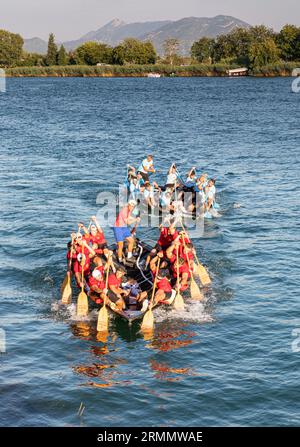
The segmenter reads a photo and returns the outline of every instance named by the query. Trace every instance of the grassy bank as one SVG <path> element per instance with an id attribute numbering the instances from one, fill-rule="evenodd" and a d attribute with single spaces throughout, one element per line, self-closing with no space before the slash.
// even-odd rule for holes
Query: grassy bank
<path id="1" fill-rule="evenodd" d="M 215 64 L 211 65 L 201 64 L 194 64 L 196 65 L 184 66 L 156 65 L 104 66 L 80 66 L 76 65 L 43 67 L 18 67 L 7 69 L 6 74 L 10 77 L 109 77 L 143 77 L 148 75 L 148 73 L 158 73 L 164 76 L 194 77 L 201 76 L 205 77 L 226 76 L 229 68 L 237 68 L 237 66 L 222 64 Z M 270 65 L 253 69 L 248 73 L 252 76 L 263 77 L 286 76 L 291 76 L 293 69 L 300 66 L 300 63 L 279 63 L 275 65 Z"/>
<path id="2" fill-rule="evenodd" d="M 232 67 L 223 64 L 209 65 L 200 65 L 182 66 L 158 65 L 141 65 L 119 66 L 115 65 L 111 66 L 80 66 L 76 65 L 64 66 L 38 67 L 19 67 L 7 69 L 6 72 L 7 76 L 18 77 L 42 77 L 44 76 L 63 77 L 141 77 L 146 76 L 150 73 L 158 73 L 164 76 L 213 76 L 226 76 L 226 70 Z"/>

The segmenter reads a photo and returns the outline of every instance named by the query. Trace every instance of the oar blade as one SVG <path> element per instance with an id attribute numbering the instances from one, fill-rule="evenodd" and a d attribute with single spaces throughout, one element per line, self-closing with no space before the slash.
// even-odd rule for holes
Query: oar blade
<path id="1" fill-rule="evenodd" d="M 141 329 L 144 330 L 152 330 L 154 326 L 154 318 L 152 310 L 148 310 L 144 316 L 141 326 Z"/>
<path id="2" fill-rule="evenodd" d="M 207 286 L 211 284 L 211 280 L 208 273 L 204 267 L 205 266 L 199 265 L 196 268 L 196 272 L 199 277 L 200 280 L 202 285 L 205 286 Z"/>
<path id="3" fill-rule="evenodd" d="M 199 287 L 195 281 L 194 279 L 193 281 L 192 279 L 190 288 L 191 294 L 192 299 L 196 301 L 202 301 L 204 300 L 204 296 L 203 295 L 199 288 Z"/>
<path id="4" fill-rule="evenodd" d="M 174 308 L 179 311 L 184 310 L 185 306 L 184 301 L 180 293 L 177 293 L 174 301 Z"/>
<path id="5" fill-rule="evenodd" d="M 79 293 L 77 304 L 77 316 L 79 317 L 83 317 L 88 315 L 88 298 L 85 292 L 83 291 Z"/>
<path id="6" fill-rule="evenodd" d="M 68 285 L 69 281 L 70 277 L 69 279 L 69 275 L 68 272 L 65 276 L 64 280 L 61 286 L 61 292 L 63 293 L 64 290 L 67 285 Z"/>
<path id="7" fill-rule="evenodd" d="M 98 316 L 97 328 L 97 332 L 108 332 L 108 311 L 105 305 L 103 305 L 99 311 Z"/>
<path id="8" fill-rule="evenodd" d="M 62 304 L 67 305 L 71 304 L 72 300 L 72 289 L 70 283 L 67 283 L 62 292 L 62 295 L 61 300 Z"/>

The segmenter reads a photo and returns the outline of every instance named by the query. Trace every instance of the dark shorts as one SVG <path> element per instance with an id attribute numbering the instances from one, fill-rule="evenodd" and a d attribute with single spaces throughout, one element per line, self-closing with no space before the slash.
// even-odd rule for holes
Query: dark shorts
<path id="1" fill-rule="evenodd" d="M 100 298 L 100 294 L 94 291 L 90 291 L 90 292 L 89 296 L 91 300 L 95 302 L 97 304 L 102 304 L 103 301 L 101 297 Z"/>
<path id="2" fill-rule="evenodd" d="M 165 292 L 165 300 L 166 300 L 170 299 L 172 295 L 172 291 L 170 292 Z"/>
<path id="3" fill-rule="evenodd" d="M 145 172 L 138 171 L 138 174 L 140 174 L 145 182 L 149 182 L 149 180 L 150 182 L 149 175 L 148 173 L 143 173 Z"/>
<path id="4" fill-rule="evenodd" d="M 119 299 L 115 293 L 110 290 L 108 290 L 107 295 L 111 302 L 112 301 L 114 303 L 116 303 Z"/>

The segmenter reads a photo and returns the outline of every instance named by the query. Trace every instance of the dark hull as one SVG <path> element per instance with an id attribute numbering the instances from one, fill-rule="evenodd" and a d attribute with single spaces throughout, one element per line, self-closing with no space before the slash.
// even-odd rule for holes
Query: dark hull
<path id="1" fill-rule="evenodd" d="M 113 257 L 113 261 L 116 267 L 119 265 L 126 269 L 126 275 L 128 279 L 132 278 L 136 280 L 143 291 L 147 291 L 150 299 L 150 293 L 153 287 L 153 281 L 151 272 L 148 269 L 145 273 L 142 268 L 147 257 L 151 251 L 151 247 L 141 241 L 137 241 L 136 254 L 132 262 L 126 260 L 125 264 L 120 264 L 116 257 L 114 253 Z M 137 320 L 141 320 L 146 312 L 142 312 L 141 310 L 138 310 L 136 305 L 131 305 L 129 310 L 121 311 L 117 311 L 119 310 L 109 308 L 111 312 L 117 315 L 131 323 Z M 116 246 L 114 245 L 109 248 L 115 252 Z M 153 309 L 161 305 L 159 304 L 153 307 Z"/>

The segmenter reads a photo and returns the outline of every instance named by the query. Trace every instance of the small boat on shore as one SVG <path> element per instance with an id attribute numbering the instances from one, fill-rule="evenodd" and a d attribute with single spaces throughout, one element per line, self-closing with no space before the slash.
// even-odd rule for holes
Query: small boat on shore
<path id="1" fill-rule="evenodd" d="M 157 73 L 148 73 L 147 77 L 150 78 L 161 78 L 161 74 Z"/>

